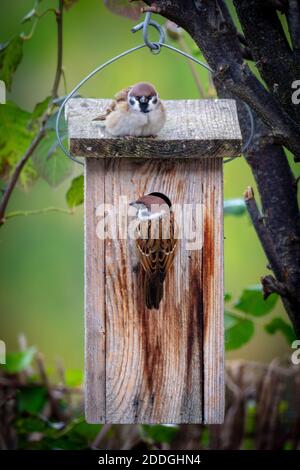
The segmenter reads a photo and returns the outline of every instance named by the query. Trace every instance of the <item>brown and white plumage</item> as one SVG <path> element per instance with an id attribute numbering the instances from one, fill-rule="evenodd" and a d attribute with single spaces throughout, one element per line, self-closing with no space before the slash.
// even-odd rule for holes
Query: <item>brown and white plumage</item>
<path id="1" fill-rule="evenodd" d="M 116 94 L 114 99 L 104 113 L 94 119 L 94 121 L 100 121 L 109 133 L 114 136 L 128 136 L 143 137 L 156 135 L 164 125 L 166 117 L 164 107 L 153 85 L 149 83 L 141 82 L 122 90 Z"/>
<path id="2" fill-rule="evenodd" d="M 152 309 L 158 309 L 161 300 L 163 296 L 163 284 L 166 276 L 173 262 L 175 254 L 177 241 L 176 236 L 176 228 L 173 211 L 166 203 L 164 199 L 154 195 L 146 195 L 131 204 L 138 208 L 138 214 L 139 224 L 136 231 L 136 243 L 138 255 L 142 266 L 145 272 L 144 294 L 147 308 Z"/>

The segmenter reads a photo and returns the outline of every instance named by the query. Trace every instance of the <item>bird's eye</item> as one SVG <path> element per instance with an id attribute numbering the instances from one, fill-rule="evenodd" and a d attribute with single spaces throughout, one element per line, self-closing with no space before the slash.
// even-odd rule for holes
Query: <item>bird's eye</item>
<path id="1" fill-rule="evenodd" d="M 157 97 L 153 97 L 152 99 L 152 103 L 155 104 L 157 103 Z"/>
<path id="2" fill-rule="evenodd" d="M 131 97 L 129 101 L 130 105 L 134 105 L 135 104 L 135 100 L 132 98 Z"/>

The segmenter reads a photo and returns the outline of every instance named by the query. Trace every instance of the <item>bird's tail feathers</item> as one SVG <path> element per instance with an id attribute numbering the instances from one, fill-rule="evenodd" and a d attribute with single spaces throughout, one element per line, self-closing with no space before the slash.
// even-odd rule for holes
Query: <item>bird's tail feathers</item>
<path id="1" fill-rule="evenodd" d="M 145 302 L 148 309 L 159 309 L 159 304 L 163 297 L 163 285 L 165 276 L 161 275 L 150 276 L 146 274 L 144 286 L 145 298 Z"/>

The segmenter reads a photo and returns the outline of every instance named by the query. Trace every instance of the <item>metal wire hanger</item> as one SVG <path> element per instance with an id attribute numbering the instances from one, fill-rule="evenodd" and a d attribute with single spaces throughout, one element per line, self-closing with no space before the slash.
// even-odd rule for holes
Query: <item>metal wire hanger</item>
<path id="1" fill-rule="evenodd" d="M 83 162 L 79 160 L 69 153 L 63 144 L 59 128 L 62 113 L 67 103 L 86 82 L 99 72 L 116 61 L 134 52 L 142 49 L 146 47 L 154 54 L 160 53 L 161 49 L 165 48 L 181 55 L 201 66 L 205 68 L 213 74 L 213 70 L 208 65 L 189 54 L 169 44 L 165 43 L 165 33 L 163 27 L 155 21 L 151 19 L 151 12 L 147 12 L 144 21 L 133 27 L 131 30 L 134 33 L 142 29 L 143 31 L 143 35 L 144 43 L 127 50 L 115 56 L 96 68 L 80 81 L 76 86 L 64 99 L 57 113 L 56 124 L 55 128 L 58 144 L 66 156 L 78 164 L 83 165 Z M 248 105 L 244 101 L 244 104 L 249 115 L 250 123 L 250 134 L 240 153 L 243 153 L 249 146 L 252 140 L 254 132 L 254 121 L 252 113 Z M 156 29 L 159 34 L 159 41 L 155 42 L 151 42 L 149 38 L 149 27 L 151 26 Z M 224 163 L 230 162 L 237 157 L 233 157 L 224 160 Z"/>

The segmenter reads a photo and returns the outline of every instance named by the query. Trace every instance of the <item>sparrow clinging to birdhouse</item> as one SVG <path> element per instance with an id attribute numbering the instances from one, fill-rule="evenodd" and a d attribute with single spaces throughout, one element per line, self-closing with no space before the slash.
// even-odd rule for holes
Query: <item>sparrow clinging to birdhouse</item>
<path id="1" fill-rule="evenodd" d="M 103 114 L 92 120 L 102 122 L 109 134 L 121 137 L 127 136 L 144 137 L 155 136 L 163 127 L 166 119 L 164 107 L 154 86 L 149 83 L 142 82 L 122 90 L 116 94 L 114 99 L 104 114 Z"/>
<path id="2" fill-rule="evenodd" d="M 136 230 L 136 243 L 138 255 L 142 266 L 145 272 L 144 289 L 145 303 L 148 309 L 158 309 L 163 296 L 163 285 L 166 275 L 172 264 L 174 257 L 177 243 L 175 225 L 174 214 L 170 205 L 162 198 L 154 194 L 148 194 L 129 204 L 137 208 L 137 216 L 139 223 Z"/>

